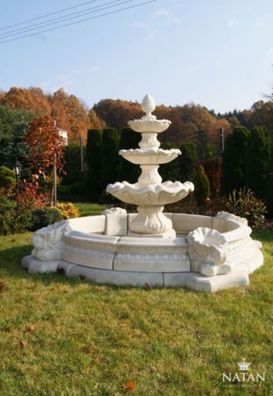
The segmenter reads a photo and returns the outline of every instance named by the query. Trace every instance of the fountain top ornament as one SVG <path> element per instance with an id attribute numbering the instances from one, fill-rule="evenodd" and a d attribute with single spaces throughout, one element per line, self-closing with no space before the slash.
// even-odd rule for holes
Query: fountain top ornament
<path id="1" fill-rule="evenodd" d="M 249 282 L 249 275 L 263 264 L 263 257 L 260 243 L 251 238 L 251 230 L 246 220 L 225 212 L 220 212 L 215 216 L 207 216 L 178 213 L 163 213 L 164 204 L 179 201 L 195 189 L 191 182 L 163 182 L 158 172 L 159 165 L 170 162 L 182 153 L 177 149 L 163 150 L 157 138 L 158 133 L 164 132 L 172 123 L 167 120 L 159 120 L 152 114 L 155 109 L 155 103 L 151 95 L 146 95 L 142 103 L 142 108 L 145 114 L 141 119 L 130 121 L 129 125 L 135 132 L 143 134 L 138 149 L 121 150 L 119 154 L 132 163 L 140 166 L 142 172 L 137 182 L 133 184 L 126 182 L 112 184 L 107 187 L 108 192 L 125 202 L 136 205 L 138 213 L 127 213 L 125 209 L 117 208 L 108 209 L 100 215 L 71 219 L 56 223 L 35 232 L 32 239 L 33 249 L 30 255 L 23 258 L 22 264 L 30 272 L 62 272 L 69 276 L 76 276 L 90 280 L 95 283 L 134 286 L 187 287 L 191 289 L 212 292 L 231 287 L 247 286 Z"/>
<path id="2" fill-rule="evenodd" d="M 136 132 L 143 133 L 161 133 L 167 130 L 171 124 L 171 121 L 167 120 L 158 120 L 156 116 L 152 114 L 156 107 L 155 101 L 151 95 L 147 94 L 144 98 L 141 105 L 142 110 L 146 113 L 141 119 L 133 120 L 128 123 L 131 128 Z"/>
<path id="3" fill-rule="evenodd" d="M 129 125 L 133 131 L 143 134 L 138 149 L 121 150 L 120 155 L 130 162 L 141 166 L 141 174 L 136 184 L 131 184 L 125 181 L 108 185 L 106 191 L 122 201 L 131 204 L 137 205 L 138 214 L 135 219 L 130 225 L 129 235 L 141 237 L 175 237 L 176 234 L 170 219 L 163 214 L 164 204 L 173 203 L 185 198 L 188 194 L 194 190 L 194 185 L 190 182 L 183 183 L 169 181 L 162 183 L 162 179 L 158 171 L 159 165 L 170 162 L 182 154 L 178 149 L 165 150 L 159 148 L 160 143 L 157 139 L 157 134 L 163 132 L 169 128 L 171 121 L 167 120 L 158 120 L 156 116 L 152 114 L 156 107 L 154 99 L 151 95 L 146 95 L 143 100 L 141 105 L 142 109 L 146 114 L 140 119 L 129 121 Z"/>

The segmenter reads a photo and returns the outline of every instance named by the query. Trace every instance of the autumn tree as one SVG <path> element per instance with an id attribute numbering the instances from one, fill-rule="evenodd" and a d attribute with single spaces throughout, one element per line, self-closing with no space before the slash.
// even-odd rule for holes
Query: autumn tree
<path id="1" fill-rule="evenodd" d="M 8 106 L 13 109 L 22 109 L 27 110 L 32 113 L 36 117 L 40 117 L 46 115 L 50 115 L 51 107 L 47 97 L 46 97 L 41 89 L 35 87 L 27 89 L 23 88 L 16 87 L 12 87 L 11 89 L 0 98 L 0 104 Z"/>
<path id="2" fill-rule="evenodd" d="M 40 178 L 44 178 L 51 172 L 54 161 L 54 156 L 56 159 L 56 165 L 58 170 L 62 167 L 63 151 L 64 147 L 63 140 L 60 136 L 56 124 L 52 118 L 48 116 L 41 117 L 43 118 L 34 119 L 31 123 L 26 135 L 26 140 L 29 149 L 30 161 L 33 174 Z"/>
<path id="3" fill-rule="evenodd" d="M 100 118 L 105 122 L 107 127 L 113 127 L 120 131 L 124 128 L 128 127 L 128 121 L 133 119 L 138 118 L 144 114 L 139 104 L 135 102 L 125 101 L 121 100 L 104 99 L 94 105 L 93 109 Z"/>
<path id="4" fill-rule="evenodd" d="M 59 89 L 49 98 L 51 105 L 51 114 L 52 118 L 56 120 L 58 127 L 62 128 L 68 131 L 69 142 L 78 143 L 81 136 L 85 142 L 86 141 L 87 135 L 87 131 L 90 125 L 90 123 L 87 112 L 86 108 L 83 104 L 76 96 L 67 94 L 63 89 Z"/>
<path id="5" fill-rule="evenodd" d="M 106 127 L 106 123 L 98 116 L 94 109 L 90 109 L 88 113 L 89 125 L 90 123 L 89 128 L 92 129 L 102 129 Z"/>

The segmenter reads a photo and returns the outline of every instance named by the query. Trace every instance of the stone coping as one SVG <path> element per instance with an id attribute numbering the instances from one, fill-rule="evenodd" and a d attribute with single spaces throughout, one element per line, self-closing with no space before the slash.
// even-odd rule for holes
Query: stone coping
<path id="1" fill-rule="evenodd" d="M 56 272 L 62 262 L 65 266 L 67 276 L 84 276 L 98 283 L 139 286 L 147 284 L 153 286 L 188 287 L 195 290 L 214 291 L 229 287 L 248 285 L 248 275 L 263 264 L 263 256 L 261 250 L 261 244 L 250 237 L 251 229 L 247 224 L 246 220 L 225 212 L 219 212 L 215 217 L 199 215 L 174 213 L 165 214 L 172 222 L 177 233 L 176 237 L 161 238 L 128 236 L 129 223 L 135 218 L 136 214 L 128 214 L 122 209 L 114 208 L 102 215 L 83 217 L 60 222 L 39 230 L 32 235 L 33 245 L 32 255 L 23 259 L 22 265 L 32 272 Z"/>

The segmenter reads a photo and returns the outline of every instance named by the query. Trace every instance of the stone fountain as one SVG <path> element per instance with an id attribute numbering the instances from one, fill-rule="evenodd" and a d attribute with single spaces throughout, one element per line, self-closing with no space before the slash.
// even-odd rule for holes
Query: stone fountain
<path id="1" fill-rule="evenodd" d="M 180 150 L 176 149 L 166 150 L 160 149 L 160 143 L 157 138 L 158 134 L 163 132 L 169 128 L 171 122 L 167 120 L 157 120 L 156 116 L 151 115 L 155 108 L 155 104 L 153 99 L 150 95 L 146 95 L 142 103 L 142 110 L 147 114 L 139 120 L 130 121 L 129 125 L 134 132 L 141 133 L 142 138 L 139 144 L 140 149 L 128 150 L 121 150 L 120 153 L 124 158 L 134 164 L 140 165 L 141 169 L 141 174 L 136 184 L 130 184 L 125 181 L 108 186 L 106 191 L 122 201 L 131 204 L 138 205 L 138 214 L 129 225 L 129 235 L 137 237 L 160 237 L 162 238 L 175 237 L 176 235 L 172 222 L 163 212 L 165 204 L 177 202 L 185 197 L 195 189 L 191 182 L 182 183 L 178 182 L 173 183 L 169 181 L 162 183 L 162 179 L 158 172 L 159 165 L 169 163 L 181 154 Z"/>
<path id="2" fill-rule="evenodd" d="M 249 274 L 258 268 L 263 264 L 263 256 L 261 252 L 261 244 L 251 238 L 251 230 L 246 220 L 226 212 L 219 212 L 215 217 L 177 213 L 164 213 L 164 205 L 181 200 L 194 190 L 194 185 L 190 182 L 163 182 L 158 171 L 159 165 L 170 162 L 182 153 L 178 149 L 162 150 L 156 135 L 167 130 L 171 123 L 167 120 L 158 120 L 152 113 L 156 107 L 153 98 L 147 94 L 142 103 L 142 109 L 146 113 L 141 119 L 130 121 L 129 126 L 137 133 L 141 133 L 142 137 L 138 149 L 121 150 L 119 154 L 132 163 L 140 166 L 141 174 L 135 185 L 125 182 L 112 184 L 107 187 L 107 192 L 124 202 L 137 205 L 137 213 L 127 213 L 123 208 L 106 209 L 102 215 L 72 219 L 56 223 L 35 232 L 32 237 L 33 247 L 31 255 L 24 257 L 21 264 L 31 272 L 52 272 L 61 271 L 70 276 L 79 276 L 97 283 L 118 285 L 182 287 L 211 292 L 230 287 L 246 286 L 249 282 Z"/>

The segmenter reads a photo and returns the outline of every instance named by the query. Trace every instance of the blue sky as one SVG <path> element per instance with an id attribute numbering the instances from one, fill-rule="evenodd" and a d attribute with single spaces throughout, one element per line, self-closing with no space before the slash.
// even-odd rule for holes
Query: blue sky
<path id="1" fill-rule="evenodd" d="M 33 37 L 0 45 L 0 89 L 7 90 L 12 86 L 39 86 L 49 93 L 62 87 L 68 92 L 76 95 L 84 101 L 88 107 L 103 98 L 116 98 L 140 101 L 145 93 L 151 93 L 155 98 L 157 103 L 172 105 L 194 102 L 222 112 L 237 109 L 249 108 L 255 101 L 263 99 L 263 93 L 270 93 L 273 80 L 273 0 L 159 0 L 144 6 L 113 15 L 69 27 L 65 29 L 39 34 Z M 0 28 L 83 2 L 79 0 L 49 0 L 45 1 L 25 0 L 12 0 L 0 3 Z M 99 5 L 110 0 L 96 0 Z M 132 0 L 131 3 L 138 3 L 142 0 Z"/>

